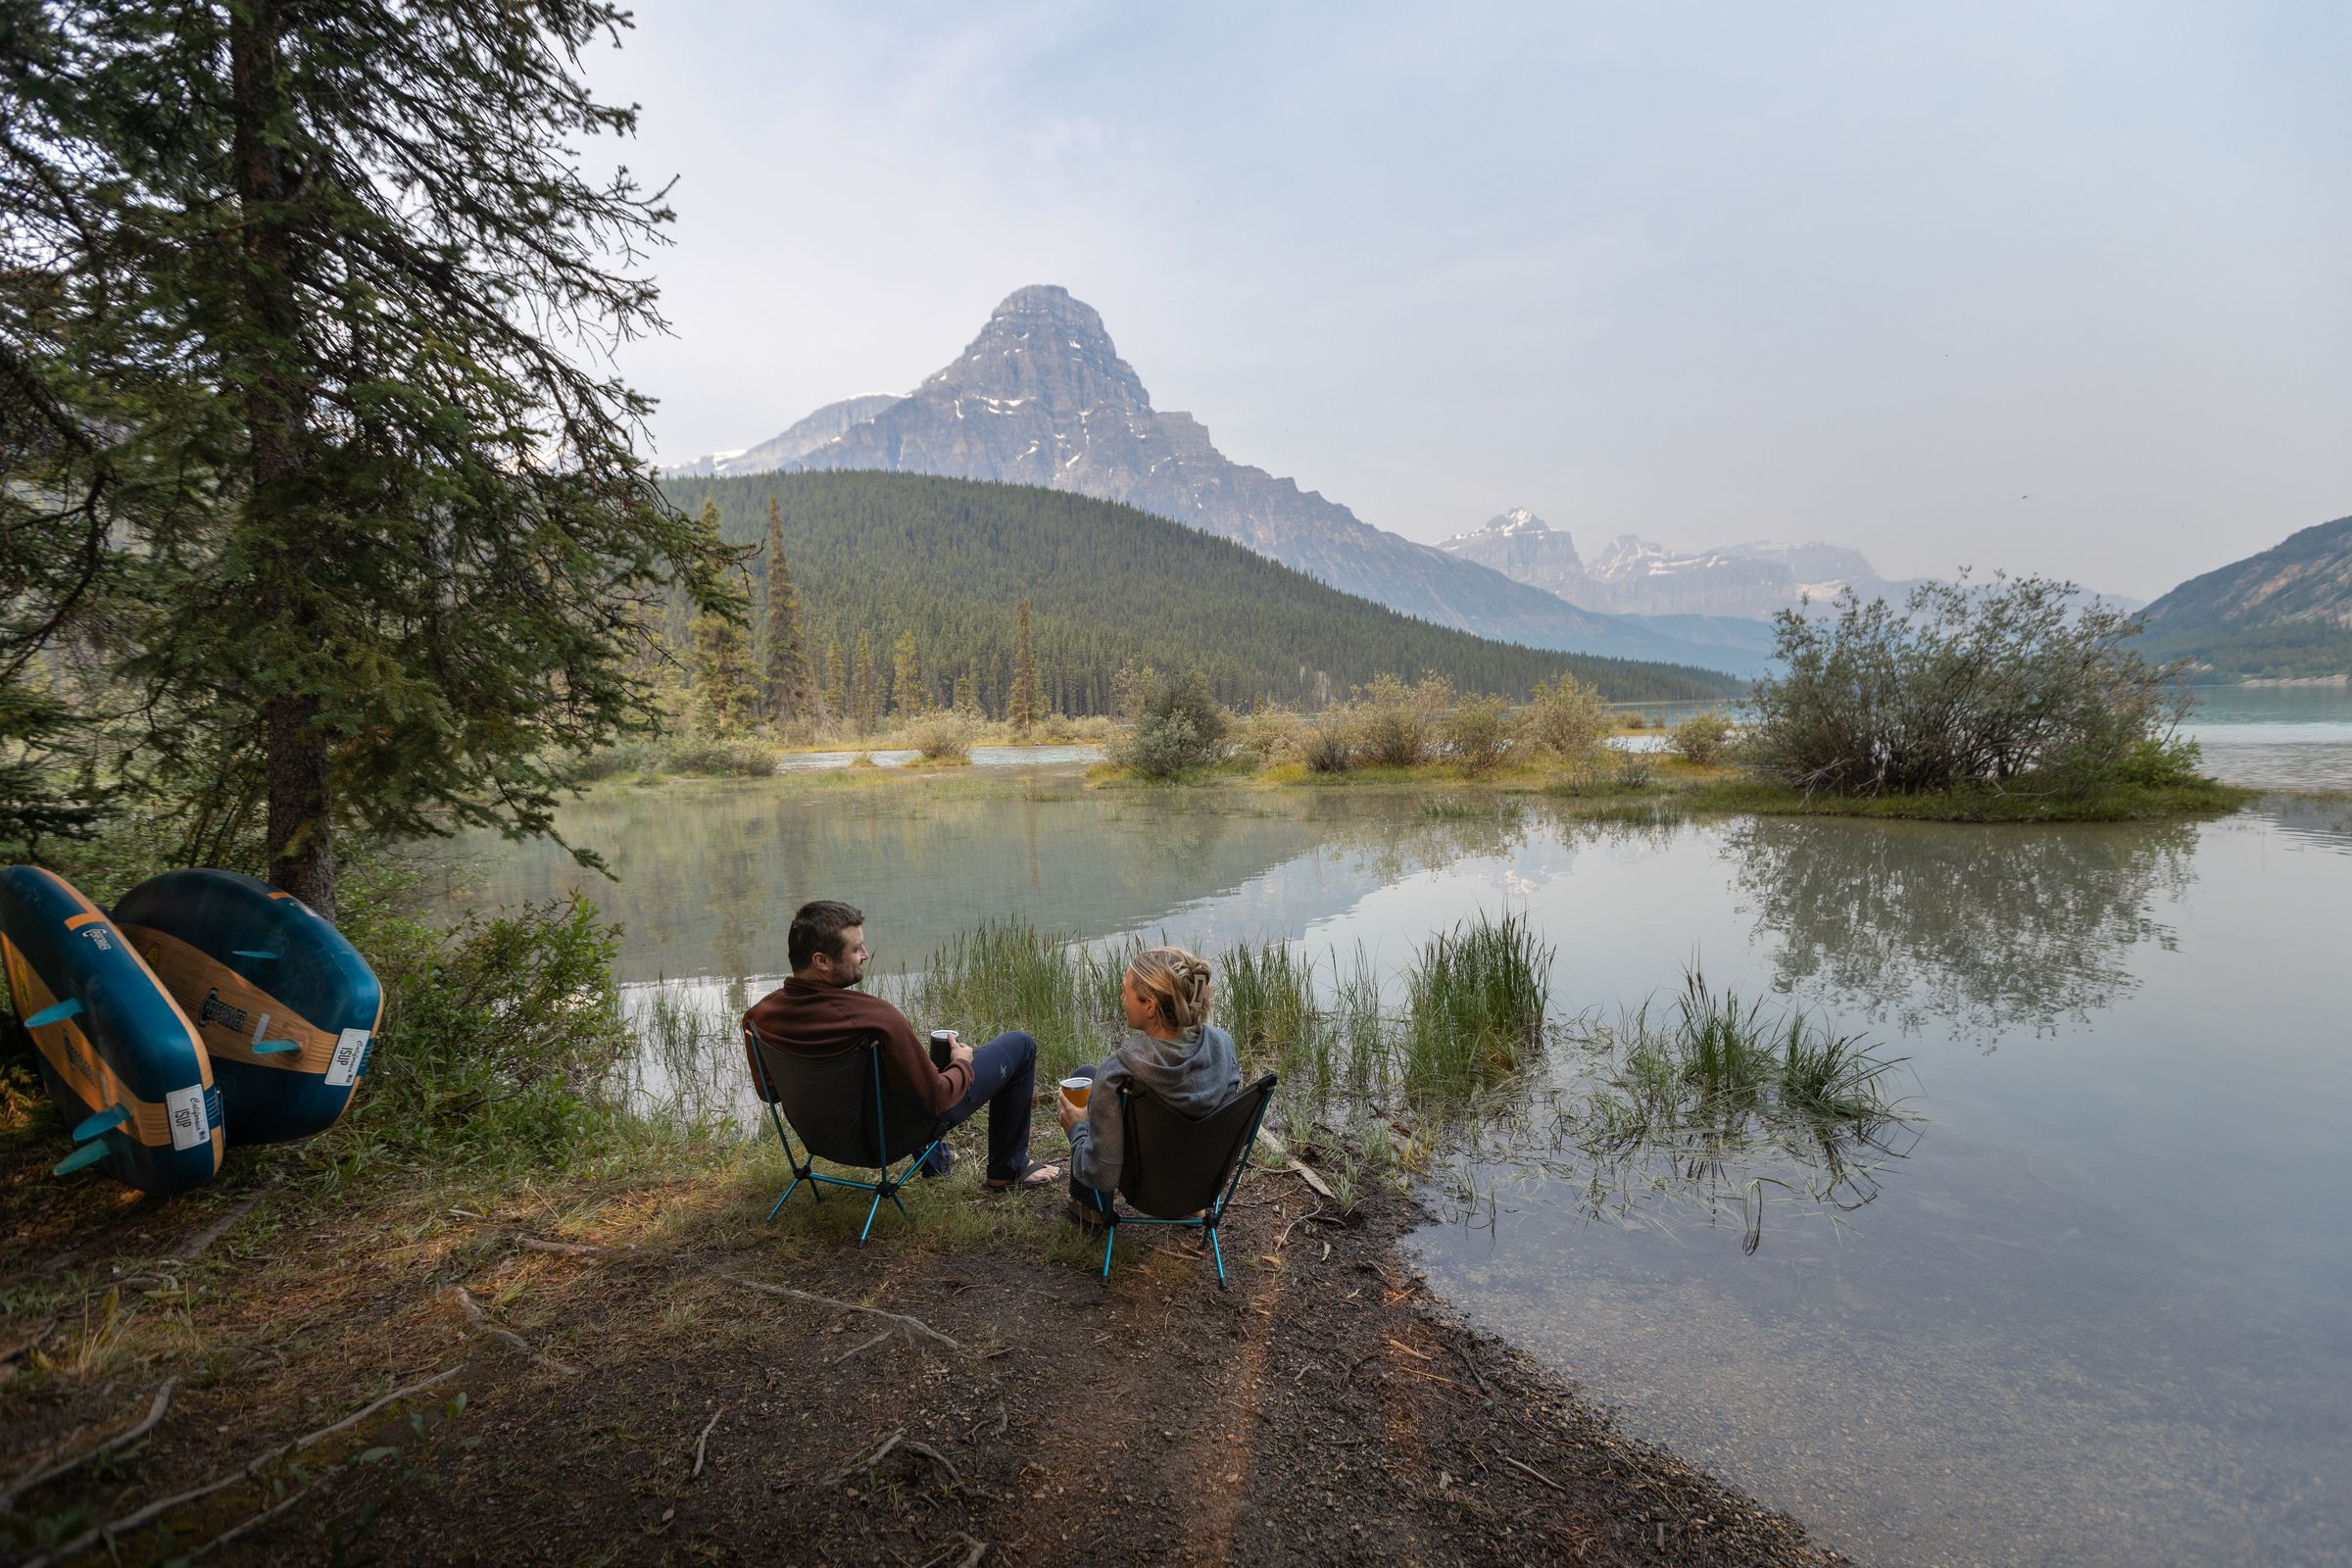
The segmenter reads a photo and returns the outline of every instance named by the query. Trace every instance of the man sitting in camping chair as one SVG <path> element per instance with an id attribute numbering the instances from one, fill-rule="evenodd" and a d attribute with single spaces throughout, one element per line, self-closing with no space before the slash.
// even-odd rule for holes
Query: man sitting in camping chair
<path id="1" fill-rule="evenodd" d="M 938 1067 L 903 1013 L 886 1001 L 856 991 L 869 957 L 861 911 L 844 903 L 826 900 L 808 903 L 795 913 L 787 938 L 792 976 L 746 1012 L 746 1028 L 772 1053 L 827 1057 L 878 1040 L 883 1075 L 891 1090 L 938 1117 L 941 1133 L 970 1118 L 984 1103 L 989 1109 L 987 1187 L 998 1190 L 1045 1185 L 1062 1178 L 1060 1165 L 1033 1166 L 1028 1150 L 1036 1047 L 1031 1035 L 1014 1030 L 1001 1035 L 975 1050 L 956 1042 L 945 1068 Z M 922 1175 L 945 1176 L 955 1156 L 943 1140 L 925 1160 Z"/>

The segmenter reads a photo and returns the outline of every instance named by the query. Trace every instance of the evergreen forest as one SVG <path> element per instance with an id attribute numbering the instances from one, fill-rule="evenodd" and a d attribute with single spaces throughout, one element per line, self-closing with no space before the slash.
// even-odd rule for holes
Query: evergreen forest
<path id="1" fill-rule="evenodd" d="M 1133 508 L 1044 488 L 898 473 L 854 471 L 668 480 L 663 488 L 682 514 L 713 514 L 720 538 L 749 552 L 753 603 L 766 601 L 770 503 L 781 522 L 781 551 L 800 602 L 799 637 L 812 670 L 845 669 L 854 687 L 861 644 L 880 664 L 873 704 L 894 712 L 951 706 L 963 689 L 990 717 L 1004 718 L 1014 674 L 1019 603 L 1031 602 L 1039 706 L 1075 716 L 1111 711 L 1115 677 L 1124 664 L 1200 669 L 1217 700 L 1240 710 L 1261 699 L 1315 709 L 1383 674 L 1442 674 L 1460 690 L 1523 700 L 1537 683 L 1569 671 L 1614 700 L 1699 700 L 1738 693 L 1744 683 L 1715 670 L 1562 653 L 1494 641 L 1416 619 L 1332 588 L 1233 543 Z M 672 618 L 672 639 L 686 634 L 683 607 Z"/>

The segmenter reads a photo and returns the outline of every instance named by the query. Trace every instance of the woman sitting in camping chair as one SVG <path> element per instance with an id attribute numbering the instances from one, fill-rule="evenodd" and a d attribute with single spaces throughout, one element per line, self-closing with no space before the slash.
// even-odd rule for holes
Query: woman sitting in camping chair
<path id="1" fill-rule="evenodd" d="M 1120 999 L 1129 1029 L 1101 1063 L 1077 1068 L 1074 1075 L 1093 1079 L 1093 1088 L 1083 1108 L 1064 1095 L 1057 1097 L 1060 1119 L 1071 1145 L 1070 1213 L 1080 1224 L 1099 1225 L 1122 1175 L 1125 1129 L 1120 1103 L 1122 1088 L 1148 1093 L 1184 1117 L 1202 1118 L 1224 1106 L 1241 1089 L 1241 1075 L 1233 1037 L 1206 1022 L 1211 993 L 1210 968 L 1200 956 L 1179 948 L 1158 947 L 1139 953 L 1124 975 Z"/>

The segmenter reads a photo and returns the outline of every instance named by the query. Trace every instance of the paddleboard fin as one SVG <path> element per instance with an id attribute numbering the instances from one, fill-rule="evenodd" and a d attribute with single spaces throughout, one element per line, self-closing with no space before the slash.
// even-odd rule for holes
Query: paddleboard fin
<path id="1" fill-rule="evenodd" d="M 83 1004 L 78 1000 L 69 1000 L 57 1004 L 36 1013 L 24 1021 L 24 1028 L 34 1029 L 61 1022 L 78 1015 L 83 1011 Z"/>
<path id="2" fill-rule="evenodd" d="M 299 1042 L 283 1039 L 257 1041 L 252 1048 L 255 1054 L 281 1054 L 301 1050 Z"/>
<path id="3" fill-rule="evenodd" d="M 122 1104 L 114 1104 L 99 1110 L 86 1118 L 74 1129 L 71 1136 L 77 1143 L 83 1143 L 129 1121 L 129 1113 Z"/>
<path id="4" fill-rule="evenodd" d="M 237 957 L 261 960 L 275 960 L 279 956 L 276 952 L 265 950 L 232 950 L 232 956 Z"/>
<path id="5" fill-rule="evenodd" d="M 64 1176 L 97 1162 L 106 1156 L 109 1147 L 104 1141 L 85 1143 L 54 1167 L 53 1175 Z"/>

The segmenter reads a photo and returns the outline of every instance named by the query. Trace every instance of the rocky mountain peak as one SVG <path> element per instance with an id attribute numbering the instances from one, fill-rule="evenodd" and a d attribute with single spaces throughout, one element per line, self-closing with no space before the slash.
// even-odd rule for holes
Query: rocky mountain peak
<path id="1" fill-rule="evenodd" d="M 1108 404 L 1122 414 L 1150 410 L 1150 396 L 1133 368 L 1120 359 L 1099 313 L 1057 285 L 1029 285 L 1007 295 L 956 360 L 925 379 L 921 390 L 962 393 L 1003 402 L 1038 398 L 1050 414 L 1079 414 Z"/>

